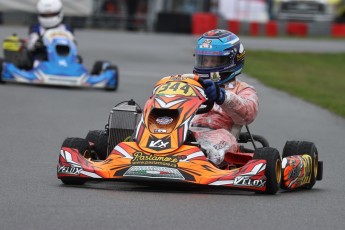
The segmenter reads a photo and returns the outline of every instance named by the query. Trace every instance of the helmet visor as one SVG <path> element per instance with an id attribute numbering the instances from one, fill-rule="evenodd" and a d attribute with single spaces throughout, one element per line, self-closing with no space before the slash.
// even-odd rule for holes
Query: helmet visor
<path id="1" fill-rule="evenodd" d="M 227 66 L 231 63 L 230 57 L 228 56 L 220 56 L 202 55 L 196 55 L 195 63 L 195 67 L 202 69 L 216 68 L 220 67 Z"/>
<path id="2" fill-rule="evenodd" d="M 61 12 L 56 12 L 52 13 L 43 13 L 39 14 L 40 17 L 47 18 L 58 16 L 60 13 Z"/>

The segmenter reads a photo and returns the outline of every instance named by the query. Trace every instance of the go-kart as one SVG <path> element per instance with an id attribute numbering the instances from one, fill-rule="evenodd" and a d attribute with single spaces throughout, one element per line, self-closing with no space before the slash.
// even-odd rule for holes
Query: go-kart
<path id="1" fill-rule="evenodd" d="M 263 136 L 251 134 L 248 127 L 246 132 L 242 132 L 238 138 L 239 147 L 236 153 L 227 153 L 225 159 L 228 164 L 226 168 L 218 168 L 209 161 L 205 152 L 196 141 L 194 134 L 190 131 L 192 118 L 197 114 L 206 113 L 212 109 L 213 102 L 208 101 L 204 93 L 203 80 L 196 75 L 178 75 L 163 78 L 156 84 L 152 95 L 147 101 L 143 110 L 132 100 L 120 103 L 112 109 L 105 130 L 93 130 L 88 133 L 85 138 L 68 138 L 63 142 L 57 167 L 57 177 L 66 185 L 81 185 L 90 180 L 140 181 L 146 183 L 156 182 L 161 183 L 167 182 L 172 183 L 205 186 L 215 186 L 254 191 L 260 193 L 275 194 L 280 187 L 287 190 L 291 190 L 303 188 L 310 189 L 314 186 L 315 182 L 322 179 L 322 162 L 318 160 L 318 151 L 313 143 L 301 141 L 288 141 L 284 148 L 282 161 L 278 150 L 269 146 L 268 142 Z"/>
<path id="2" fill-rule="evenodd" d="M 0 83 L 11 82 L 17 82 L 33 84 L 40 84 L 79 87 L 87 87 L 104 88 L 107 90 L 116 90 L 119 83 L 119 75 L 118 68 L 107 61 L 96 61 L 90 73 L 82 63 L 82 58 L 78 55 L 76 45 L 73 39 L 73 35 L 68 31 L 64 31 L 57 29 L 50 29 L 41 36 L 39 40 L 42 45 L 37 48 L 35 53 L 31 54 L 26 47 L 26 41 L 19 38 L 15 35 L 6 38 L 3 43 L 4 53 L 4 59 L 0 59 Z"/>

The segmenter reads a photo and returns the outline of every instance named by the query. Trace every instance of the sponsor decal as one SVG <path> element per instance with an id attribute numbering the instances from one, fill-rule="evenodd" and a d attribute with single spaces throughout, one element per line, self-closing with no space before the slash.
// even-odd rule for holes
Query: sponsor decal
<path id="1" fill-rule="evenodd" d="M 312 170 L 312 159 L 309 155 L 305 154 L 301 156 L 297 155 L 284 158 L 283 159 L 284 179 L 284 183 L 287 187 L 292 188 L 296 188 L 300 187 L 305 184 L 310 183 Z"/>
<path id="2" fill-rule="evenodd" d="M 170 80 L 175 81 L 181 81 L 187 79 L 181 75 L 174 75 L 176 76 L 172 76 L 171 75 Z"/>
<path id="3" fill-rule="evenodd" d="M 183 180 L 185 179 L 181 173 L 175 168 L 171 168 L 155 166 L 132 166 L 131 168 L 127 170 L 124 176 L 133 176 L 142 177 L 159 178 L 178 179 Z"/>
<path id="4" fill-rule="evenodd" d="M 212 72 L 211 75 L 211 80 L 215 82 L 217 82 L 221 80 L 221 78 L 219 74 L 219 72 Z"/>
<path id="5" fill-rule="evenodd" d="M 154 132 L 157 133 L 165 133 L 168 131 L 164 129 L 154 129 Z"/>
<path id="6" fill-rule="evenodd" d="M 244 59 L 245 55 L 245 51 L 244 51 L 241 53 L 237 54 L 236 58 L 238 62 L 239 61 L 241 60 Z"/>
<path id="7" fill-rule="evenodd" d="M 232 52 L 230 51 L 224 51 L 223 53 L 224 55 L 228 55 Z"/>
<path id="8" fill-rule="evenodd" d="M 63 166 L 58 166 L 58 170 L 57 168 L 58 173 L 63 174 L 79 175 L 83 169 L 80 167 L 67 166 L 61 165 Z"/>
<path id="9" fill-rule="evenodd" d="M 212 48 L 212 44 L 211 46 L 212 40 L 204 40 L 202 44 L 201 43 L 200 48 Z"/>
<path id="10" fill-rule="evenodd" d="M 250 179 L 250 176 L 237 176 L 234 181 L 234 185 L 241 186 L 246 186 L 257 187 L 261 188 L 265 186 L 266 180 L 254 180 Z"/>
<path id="11" fill-rule="evenodd" d="M 223 55 L 223 51 L 202 51 L 198 50 L 194 52 L 196 53 L 194 54 L 199 55 Z"/>
<path id="12" fill-rule="evenodd" d="M 56 31 L 49 33 L 49 38 L 52 39 L 55 37 L 69 37 L 67 36 L 68 34 L 62 31 L 61 32 L 57 31 Z"/>
<path id="13" fill-rule="evenodd" d="M 312 160 L 311 156 L 310 156 L 306 154 L 301 157 L 303 162 L 305 175 L 304 176 L 301 182 L 303 184 L 309 183 L 311 179 L 312 169 Z"/>
<path id="14" fill-rule="evenodd" d="M 168 167 L 177 168 L 177 163 L 178 165 L 179 160 L 177 156 L 159 156 L 152 154 L 148 155 L 142 152 L 135 152 L 133 155 L 133 159 L 131 160 L 131 164 L 134 165 L 155 165 L 164 166 Z"/>
<path id="15" fill-rule="evenodd" d="M 215 145 L 214 146 L 215 149 L 218 150 L 220 150 L 228 147 L 230 146 L 226 143 L 228 142 L 222 141 L 221 142 Z"/>
<path id="16" fill-rule="evenodd" d="M 61 67 L 62 66 L 67 67 L 68 65 L 66 61 L 64 60 L 59 60 L 58 63 Z"/>
<path id="17" fill-rule="evenodd" d="M 147 147 L 157 151 L 166 149 L 171 147 L 170 140 L 169 136 L 162 139 L 159 139 L 151 135 L 148 141 Z"/>
<path id="18" fill-rule="evenodd" d="M 162 116 L 164 117 L 158 117 L 156 120 L 157 123 L 162 125 L 166 125 L 170 124 L 173 120 L 173 118 L 166 116 Z"/>

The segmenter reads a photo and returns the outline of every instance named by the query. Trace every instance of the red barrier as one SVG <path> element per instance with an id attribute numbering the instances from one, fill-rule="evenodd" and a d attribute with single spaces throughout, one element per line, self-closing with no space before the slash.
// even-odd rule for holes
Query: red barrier
<path id="1" fill-rule="evenodd" d="M 250 32 L 249 30 L 250 36 L 257 36 L 259 35 L 260 25 L 258 22 L 251 22 L 250 25 Z"/>
<path id="2" fill-rule="evenodd" d="M 337 38 L 341 37 L 345 38 L 345 24 L 338 24 L 336 23 L 332 25 L 332 31 L 331 29 L 332 37 L 337 37 Z"/>
<path id="3" fill-rule="evenodd" d="M 228 21 L 228 30 L 236 34 L 239 34 L 240 32 L 240 21 L 234 21 L 230 20 L 232 21 Z"/>
<path id="4" fill-rule="evenodd" d="M 288 22 L 287 25 L 286 29 L 286 33 L 289 35 L 298 36 L 303 36 L 303 37 L 307 36 L 308 30 L 308 25 L 306 23 L 298 22 Z"/>
<path id="5" fill-rule="evenodd" d="M 215 29 L 218 27 L 218 20 L 216 15 L 209 13 L 194 13 L 192 16 L 192 34 L 197 35 L 203 34 L 204 33 L 210 30 Z"/>
<path id="6" fill-rule="evenodd" d="M 270 37 L 274 37 L 278 36 L 278 26 L 276 22 L 274 21 L 270 21 L 266 24 L 265 29 L 266 36 Z"/>

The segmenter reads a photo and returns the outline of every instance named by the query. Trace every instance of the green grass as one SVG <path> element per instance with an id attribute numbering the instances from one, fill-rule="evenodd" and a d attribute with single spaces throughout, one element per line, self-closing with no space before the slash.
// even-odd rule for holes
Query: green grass
<path id="1" fill-rule="evenodd" d="M 246 63 L 244 69 L 244 73 L 259 80 L 266 85 L 283 91 L 325 108 L 341 116 L 345 117 L 345 53 L 332 54 L 318 53 L 297 53 L 247 50 L 246 55 Z"/>

